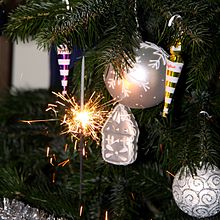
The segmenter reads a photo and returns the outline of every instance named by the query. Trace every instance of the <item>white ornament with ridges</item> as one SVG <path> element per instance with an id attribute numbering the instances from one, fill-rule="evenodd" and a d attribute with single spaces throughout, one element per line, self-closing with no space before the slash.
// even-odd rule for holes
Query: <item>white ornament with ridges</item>
<path id="1" fill-rule="evenodd" d="M 102 129 L 102 156 L 105 161 L 117 165 L 127 165 L 132 163 L 136 160 L 137 154 L 137 145 L 139 133 L 138 125 L 134 117 L 129 108 L 121 104 L 117 104 L 114 109 L 110 116 L 109 116 Z"/>
<path id="2" fill-rule="evenodd" d="M 215 166 L 205 165 L 200 168 L 202 169 L 196 168 L 196 175 L 192 176 L 190 172 L 188 167 L 184 168 L 184 170 L 180 169 L 176 175 L 175 175 L 172 187 L 173 196 L 176 203 L 181 210 L 191 216 L 199 218 L 210 217 L 216 214 L 220 211 L 220 170 Z"/>

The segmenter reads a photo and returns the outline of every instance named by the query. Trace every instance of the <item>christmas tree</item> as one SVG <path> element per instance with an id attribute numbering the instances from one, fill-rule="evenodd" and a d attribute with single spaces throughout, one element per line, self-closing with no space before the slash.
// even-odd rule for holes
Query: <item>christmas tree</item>
<path id="1" fill-rule="evenodd" d="M 216 0 L 182 0 L 178 1 L 164 0 L 83 0 L 79 1 L 37 0 L 26 0 L 10 13 L 3 32 L 12 41 L 36 40 L 40 49 L 63 48 L 71 52 L 76 47 L 81 51 L 73 67 L 69 71 L 68 86 L 63 94 L 56 88 L 50 88 L 55 92 L 39 90 L 31 91 L 14 91 L 0 97 L 0 146 L 1 150 L 0 185 L 1 198 L 15 199 L 25 204 L 54 216 L 69 219 L 107 219 L 121 220 L 136 219 L 187 220 L 200 218 L 212 220 L 220 219 L 220 170 L 220 90 L 219 86 L 220 68 L 220 2 Z M 96 138 L 84 137 L 83 129 L 79 130 L 80 136 L 72 130 L 63 130 L 63 124 L 70 126 L 66 117 L 60 124 L 59 117 L 63 115 L 62 104 L 67 102 L 72 108 L 79 107 L 83 95 L 86 104 L 93 97 L 110 114 L 101 132 L 95 131 Z M 145 72 L 155 69 L 147 82 L 142 79 L 131 81 L 138 73 L 131 70 L 138 65 L 142 66 Z M 119 154 L 113 147 L 120 147 L 122 142 L 124 146 L 132 147 L 129 159 Z M 173 81 L 164 85 L 167 78 L 171 79 L 176 78 L 176 68 L 168 69 L 177 63 L 181 65 L 181 70 L 173 89 Z M 33 216 L 22 208 L 20 219 L 47 219 Z M 14 207 L 4 203 L 6 208 L 0 210 L 0 219 Z M 132 90 L 127 88 L 124 79 L 138 85 Z M 116 145 L 110 144 L 107 137 L 118 137 Z M 80 140 L 85 150 L 84 154 L 74 140 Z M 105 105 L 114 97 L 121 105 L 113 104 Z M 172 62 L 165 66 L 162 68 L 163 58 Z M 147 56 L 149 63 L 143 66 L 142 62 Z M 168 86 L 175 94 L 171 95 L 166 90 Z M 151 85 L 152 78 L 160 83 Z M 123 142 L 125 137 L 129 140 L 129 144 Z M 164 99 L 171 101 L 165 106 Z M 122 129 L 126 134 L 120 132 L 121 138 L 117 136 Z M 84 84 L 82 93 L 82 71 Z M 66 98 L 66 91 L 72 99 Z"/>

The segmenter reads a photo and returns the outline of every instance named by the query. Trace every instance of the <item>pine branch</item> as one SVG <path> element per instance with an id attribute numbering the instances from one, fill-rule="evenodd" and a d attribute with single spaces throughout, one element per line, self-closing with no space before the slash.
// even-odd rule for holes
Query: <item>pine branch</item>
<path id="1" fill-rule="evenodd" d="M 133 110 L 141 132 L 139 139 L 138 157 L 134 164 L 125 167 L 112 165 L 104 162 L 101 158 L 99 148 L 91 141 L 87 143 L 89 158 L 84 161 L 82 201 L 79 201 L 79 154 L 73 150 L 73 143 L 69 144 L 71 148 L 65 155 L 60 148 L 65 143 L 69 143 L 68 139 L 59 136 L 59 130 L 56 126 L 47 124 L 43 126 L 27 126 L 16 122 L 21 119 L 46 118 L 44 111 L 49 99 L 48 94 L 42 93 L 29 92 L 14 94 L 0 100 L 0 145 L 1 149 L 0 192 L 2 196 L 18 197 L 37 207 L 43 207 L 53 213 L 71 218 L 78 217 L 80 202 L 83 202 L 85 212 L 83 217 L 89 219 L 102 219 L 106 209 L 112 219 L 153 219 L 168 220 L 173 219 L 180 220 L 193 219 L 179 210 L 172 197 L 171 185 L 173 176 L 180 167 L 188 165 L 192 171 L 201 162 L 209 162 L 213 164 L 220 164 L 219 142 L 220 138 L 219 133 L 220 113 L 219 88 L 216 82 L 219 72 L 220 51 L 219 45 L 220 33 L 218 16 L 220 11 L 218 2 L 202 0 L 197 1 L 189 0 L 181 0 L 177 2 L 170 0 L 142 0 L 137 2 L 138 10 L 139 29 L 144 40 L 152 39 L 153 42 L 159 42 L 167 51 L 177 36 L 178 27 L 184 32 L 183 49 L 184 67 L 180 83 L 187 85 L 181 87 L 182 99 L 176 103 L 179 96 L 175 94 L 168 118 L 164 119 L 159 114 L 163 104 L 149 109 Z M 71 47 L 76 44 L 85 49 L 87 73 L 85 81 L 87 95 L 96 89 L 107 93 L 101 78 L 109 62 L 117 67 L 122 61 L 134 60 L 134 47 L 138 47 L 137 32 L 133 0 L 91 1 L 92 0 L 70 1 L 71 11 L 66 11 L 66 5 L 57 0 L 45 1 L 30 0 L 18 7 L 10 16 L 10 20 L 6 31 L 13 40 L 20 38 L 25 41 L 31 37 L 37 40 L 40 46 L 49 48 L 52 43 L 57 45 L 65 43 Z M 56 149 L 52 150 L 62 159 L 70 158 L 70 163 L 64 167 L 53 166 L 48 164 L 48 158 L 43 157 L 45 148 L 48 143 Z M 167 21 L 177 12 L 183 17 L 182 22 L 167 29 Z M 201 124 L 200 110 L 207 110 L 213 117 Z M 80 68 L 73 78 L 74 83 L 73 88 L 76 96 L 80 78 Z M 57 175 L 55 183 L 51 184 L 50 176 L 55 171 Z M 177 103 L 180 110 L 179 115 L 174 114 Z M 218 216 L 209 219 L 218 219 Z"/>
<path id="2" fill-rule="evenodd" d="M 24 186 L 23 180 L 21 179 L 24 179 L 20 177 L 16 169 L 11 167 L 6 167 L 8 168 L 1 168 L 0 171 L 0 184 L 1 182 L 0 189 L 0 194 L 2 198 L 3 196 L 11 198 L 22 195 L 22 190 Z"/>
<path id="3" fill-rule="evenodd" d="M 108 17 L 108 14 L 114 15 L 110 13 L 114 6 L 117 7 L 122 5 L 117 2 L 97 1 L 92 1 L 88 0 L 86 1 L 79 1 L 70 3 L 71 10 L 67 11 L 64 4 L 59 1 L 37 3 L 34 1 L 28 1 L 26 5 L 19 6 L 14 12 L 10 14 L 10 18 L 6 30 L 6 32 L 12 40 L 16 40 L 20 38 L 24 41 L 31 37 L 37 40 L 42 47 L 50 47 L 51 44 L 59 45 L 65 43 L 76 44 L 84 48 L 91 44 L 94 44 L 94 39 L 99 38 L 98 35 L 102 33 L 98 29 L 96 19 L 100 19 L 101 16 Z"/>
<path id="4" fill-rule="evenodd" d="M 75 2 L 71 3 L 70 6 L 72 8 L 71 12 L 66 10 L 66 5 L 60 1 L 28 1 L 25 5 L 21 5 L 14 11 L 10 15 L 9 21 L 6 30 L 7 35 L 13 40 L 18 40 L 19 37 L 22 41 L 27 41 L 30 37 L 34 39 L 40 40 L 39 45 L 45 47 L 49 47 L 53 43 L 57 45 L 69 42 L 69 36 L 74 36 L 75 29 L 79 33 L 85 29 L 84 25 L 85 26 L 91 26 L 92 21 L 95 16 L 100 15 L 109 8 L 109 4 L 107 4 L 103 1 L 88 1 Z M 59 41 L 60 37 L 62 37 L 62 42 Z"/>
<path id="5" fill-rule="evenodd" d="M 201 144 L 200 142 L 201 160 L 207 162 L 211 164 L 217 165 L 219 160 L 219 152 L 220 150 L 218 146 L 218 141 L 219 143 L 220 138 L 219 134 L 216 131 L 218 130 L 217 125 L 212 119 L 211 116 L 208 119 L 207 115 L 202 115 L 203 119 L 201 119 L 200 126 L 201 124 L 200 138 Z"/>

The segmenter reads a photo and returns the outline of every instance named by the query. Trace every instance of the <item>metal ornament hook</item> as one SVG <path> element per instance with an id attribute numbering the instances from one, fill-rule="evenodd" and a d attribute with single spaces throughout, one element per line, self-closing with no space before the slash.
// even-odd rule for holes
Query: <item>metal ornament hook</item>
<path id="1" fill-rule="evenodd" d="M 178 14 L 174 15 L 170 18 L 170 19 L 168 23 L 168 27 L 170 27 L 174 24 L 174 20 L 178 18 L 182 18 L 181 19 L 183 18 Z"/>
<path id="2" fill-rule="evenodd" d="M 209 119 L 213 117 L 211 116 L 205 111 L 200 111 L 200 114 L 203 114 Z"/>

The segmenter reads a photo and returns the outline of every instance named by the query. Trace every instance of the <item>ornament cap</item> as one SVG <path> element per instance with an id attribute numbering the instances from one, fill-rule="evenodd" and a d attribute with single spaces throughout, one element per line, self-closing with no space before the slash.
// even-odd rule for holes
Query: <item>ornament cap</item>
<path id="1" fill-rule="evenodd" d="M 175 52 L 181 52 L 182 48 L 181 43 L 179 40 L 176 44 L 170 47 L 170 52 L 171 54 L 175 54 Z"/>

